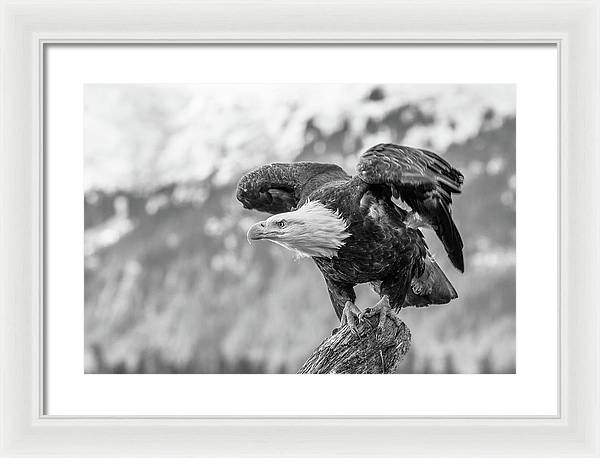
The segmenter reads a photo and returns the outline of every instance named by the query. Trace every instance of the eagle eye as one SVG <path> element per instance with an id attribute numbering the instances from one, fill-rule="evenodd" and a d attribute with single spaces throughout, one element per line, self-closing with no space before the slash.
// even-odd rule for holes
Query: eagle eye
<path id="1" fill-rule="evenodd" d="M 280 228 L 284 228 L 286 226 L 286 222 L 285 220 L 281 220 L 277 222 L 277 226 Z"/>

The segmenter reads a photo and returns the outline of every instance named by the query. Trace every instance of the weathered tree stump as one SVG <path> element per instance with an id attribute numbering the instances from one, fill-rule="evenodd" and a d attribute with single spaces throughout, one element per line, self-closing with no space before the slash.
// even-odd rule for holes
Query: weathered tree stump
<path id="1" fill-rule="evenodd" d="M 397 367 L 410 349 L 411 336 L 409 328 L 401 321 L 399 326 L 391 319 L 386 320 L 383 332 L 376 333 L 378 317 L 374 316 L 365 320 L 358 325 L 358 335 L 354 334 L 346 324 L 339 331 L 323 341 L 297 373 L 302 374 L 371 374 L 394 373 Z"/>

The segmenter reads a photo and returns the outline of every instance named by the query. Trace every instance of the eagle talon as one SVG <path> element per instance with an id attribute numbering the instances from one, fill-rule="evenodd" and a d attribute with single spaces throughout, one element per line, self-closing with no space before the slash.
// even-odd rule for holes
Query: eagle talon
<path id="1" fill-rule="evenodd" d="M 395 312 L 393 312 L 389 304 L 389 300 L 387 296 L 383 296 L 379 302 L 374 307 L 366 308 L 359 316 L 359 320 L 363 320 L 365 317 L 369 318 L 375 316 L 379 316 L 379 321 L 377 326 L 375 329 L 375 336 L 378 340 L 383 333 L 385 328 L 385 324 L 388 318 L 392 319 L 399 327 L 401 322 Z M 371 323 L 367 320 L 366 322 L 372 327 Z"/>
<path id="2" fill-rule="evenodd" d="M 371 323 L 366 319 L 371 317 L 378 313 L 379 312 L 373 313 L 373 312 L 372 308 L 368 307 L 365 310 L 359 313 L 358 318 L 359 322 L 363 322 L 367 323 L 372 327 Z"/>
<path id="3" fill-rule="evenodd" d="M 360 311 L 356 305 L 352 301 L 347 301 L 344 307 L 341 318 L 340 328 L 347 324 L 351 331 L 354 335 L 359 336 L 359 332 L 357 326 L 357 318 L 359 317 Z"/>

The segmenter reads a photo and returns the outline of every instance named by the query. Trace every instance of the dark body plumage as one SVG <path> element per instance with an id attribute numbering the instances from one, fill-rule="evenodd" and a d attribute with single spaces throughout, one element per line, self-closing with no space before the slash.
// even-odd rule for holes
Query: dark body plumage
<path id="1" fill-rule="evenodd" d="M 276 163 L 260 167 L 244 175 L 238 184 L 237 197 L 244 207 L 274 214 L 293 211 L 308 201 L 319 201 L 332 211 L 337 211 L 347 222 L 350 235 L 334 257 L 312 257 L 325 279 L 334 308 L 339 318 L 346 301 L 355 301 L 354 285 L 370 282 L 378 293 L 389 297 L 390 305 L 396 309 L 407 306 L 423 306 L 436 303 L 445 303 L 458 296 L 454 289 L 430 254 L 421 231 L 412 222 L 416 214 L 436 231 L 456 268 L 463 270 L 462 241 L 451 217 L 450 206 L 452 193 L 458 193 L 463 180 L 462 174 L 432 152 L 393 144 L 380 144 L 363 153 L 357 166 L 358 175 L 351 177 L 337 165 L 310 162 L 288 163 Z M 391 197 L 400 197 L 416 213 L 410 213 L 395 204 Z"/>

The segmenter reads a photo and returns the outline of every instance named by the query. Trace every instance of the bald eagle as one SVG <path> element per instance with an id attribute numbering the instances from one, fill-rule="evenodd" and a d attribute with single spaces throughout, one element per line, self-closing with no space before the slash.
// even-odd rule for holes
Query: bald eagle
<path id="1" fill-rule="evenodd" d="M 312 162 L 276 163 L 259 167 L 242 176 L 237 187 L 237 199 L 246 207 L 274 215 L 251 226 L 247 233 L 248 241 L 267 240 L 278 244 L 304 257 L 311 257 L 323 275 L 336 314 L 342 325 L 346 324 L 356 333 L 358 321 L 365 316 L 379 315 L 379 328 L 383 327 L 387 316 L 397 320 L 394 312 L 408 306 L 426 306 L 432 304 L 444 304 L 457 297 L 457 293 L 428 250 L 421 228 L 432 228 L 440 239 L 453 265 L 462 272 L 464 268 L 461 237 L 451 215 L 452 194 L 460 193 L 464 176 L 446 161 L 431 151 L 392 144 L 379 144 L 362 153 L 357 166 L 357 173 L 353 178 L 337 165 Z M 355 285 L 369 282 L 382 300 L 362 313 L 355 304 Z"/>

